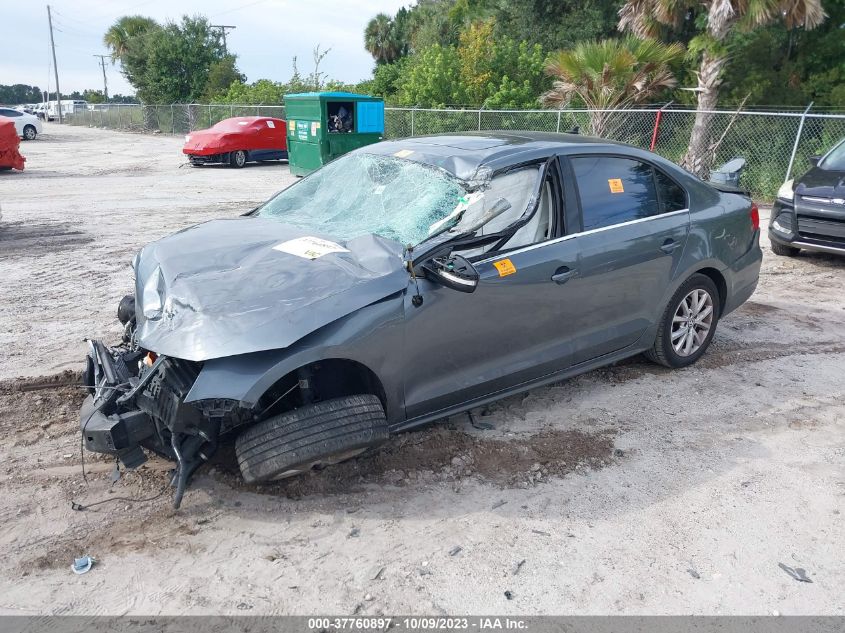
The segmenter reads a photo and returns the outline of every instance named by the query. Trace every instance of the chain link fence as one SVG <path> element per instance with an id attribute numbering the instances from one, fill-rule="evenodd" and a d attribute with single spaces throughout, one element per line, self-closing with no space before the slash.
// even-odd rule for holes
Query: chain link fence
<path id="1" fill-rule="evenodd" d="M 471 110 L 386 108 L 386 125 L 387 138 L 400 138 L 430 134 L 493 130 L 522 130 L 592 134 L 648 149 L 653 143 L 655 152 L 676 163 L 680 161 L 688 144 L 697 111 L 680 109 L 648 109 L 605 111 L 569 110 Z M 735 157 L 745 158 L 748 162 L 740 183 L 760 200 L 771 200 L 784 180 L 809 169 L 811 156 L 823 153 L 845 136 L 845 115 L 774 112 L 748 112 L 712 111 L 710 125 L 710 164 L 717 166 Z M 179 104 L 167 105 L 109 104 L 69 115 L 67 119 L 70 124 L 131 131 L 182 134 L 209 127 L 223 119 L 235 116 L 269 116 L 285 118 L 284 105 Z"/>

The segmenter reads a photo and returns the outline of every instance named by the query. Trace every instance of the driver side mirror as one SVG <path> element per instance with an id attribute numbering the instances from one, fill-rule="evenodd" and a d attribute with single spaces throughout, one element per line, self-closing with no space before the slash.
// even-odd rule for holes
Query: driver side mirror
<path id="1" fill-rule="evenodd" d="M 809 157 L 809 161 L 811 165 L 811 166 L 816 167 L 820 161 L 822 157 L 821 155 L 814 155 Z"/>
<path id="2" fill-rule="evenodd" d="M 471 263 L 460 255 L 453 255 L 446 257 L 434 258 L 425 263 L 422 267 L 425 272 L 426 277 L 446 287 L 462 292 L 471 293 L 476 290 L 479 279 L 478 273 Z"/>

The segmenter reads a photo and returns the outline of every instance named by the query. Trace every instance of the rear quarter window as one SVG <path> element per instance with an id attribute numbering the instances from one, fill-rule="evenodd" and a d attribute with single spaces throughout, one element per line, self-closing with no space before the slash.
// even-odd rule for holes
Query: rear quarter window
<path id="1" fill-rule="evenodd" d="M 681 210 L 688 207 L 686 191 L 668 176 L 655 167 L 654 172 L 660 200 L 660 213 L 666 213 Z"/>

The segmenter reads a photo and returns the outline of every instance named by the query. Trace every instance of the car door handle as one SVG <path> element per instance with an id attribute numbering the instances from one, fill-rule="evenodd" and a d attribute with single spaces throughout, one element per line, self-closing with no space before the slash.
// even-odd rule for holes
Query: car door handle
<path id="1" fill-rule="evenodd" d="M 552 275 L 551 280 L 558 284 L 563 284 L 570 279 L 576 276 L 578 272 L 577 270 L 566 267 L 563 267 L 558 269 L 554 275 Z"/>
<path id="2" fill-rule="evenodd" d="M 664 253 L 670 254 L 674 252 L 681 244 L 673 239 L 667 239 L 664 243 L 660 248 Z"/>

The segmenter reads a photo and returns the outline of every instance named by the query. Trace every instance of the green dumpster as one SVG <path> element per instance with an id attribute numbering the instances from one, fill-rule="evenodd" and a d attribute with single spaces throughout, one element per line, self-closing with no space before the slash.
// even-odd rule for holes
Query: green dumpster
<path id="1" fill-rule="evenodd" d="M 384 103 L 381 98 L 344 92 L 312 92 L 286 95 L 284 100 L 288 133 L 287 143 L 290 172 L 295 175 L 302 176 L 312 172 L 331 160 L 354 149 L 382 140 L 384 135 Z"/>

